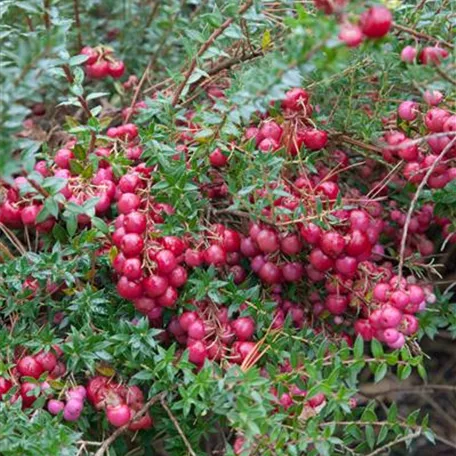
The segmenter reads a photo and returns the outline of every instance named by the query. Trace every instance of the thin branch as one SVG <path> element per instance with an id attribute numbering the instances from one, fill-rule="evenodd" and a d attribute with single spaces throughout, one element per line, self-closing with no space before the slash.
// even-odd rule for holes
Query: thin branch
<path id="1" fill-rule="evenodd" d="M 44 16 L 43 14 L 45 26 L 47 30 L 49 30 L 51 25 L 50 20 L 49 12 L 51 0 L 44 0 L 43 2 Z"/>
<path id="2" fill-rule="evenodd" d="M 416 438 L 421 435 L 422 430 L 420 428 L 411 434 L 398 438 L 391 442 L 375 450 L 367 455 L 368 456 L 375 456 L 381 454 L 386 450 L 400 443 Z"/>
<path id="3" fill-rule="evenodd" d="M 80 19 L 79 4 L 79 0 L 73 0 L 73 7 L 74 11 L 75 23 L 77 30 L 77 37 L 79 51 L 82 47 L 82 36 Z"/>
<path id="4" fill-rule="evenodd" d="M 409 208 L 404 226 L 400 248 L 399 259 L 398 273 L 399 279 L 397 282 L 399 284 L 401 280 L 403 271 L 405 253 L 408 231 L 412 216 L 414 210 L 420 194 L 426 185 L 429 178 L 439 163 L 446 154 L 452 147 L 456 142 L 456 137 L 454 137 L 443 150 L 430 167 L 426 173 L 423 179 L 418 187 L 412 200 Z"/>
<path id="5" fill-rule="evenodd" d="M 173 423 L 176 429 L 183 441 L 187 449 L 191 456 L 197 456 L 193 449 L 192 448 L 190 443 L 181 428 L 177 420 L 167 405 L 164 396 L 161 400 L 161 405 L 167 413 L 169 417 Z"/>
<path id="6" fill-rule="evenodd" d="M 109 447 L 122 433 L 128 429 L 130 422 L 125 425 L 120 427 L 103 442 L 100 447 L 97 451 L 94 456 L 103 456 Z M 160 401 L 164 398 L 166 393 L 162 392 L 162 393 L 158 394 L 153 397 L 145 404 L 143 408 L 134 415 L 133 420 L 137 419 L 144 415 L 153 404 Z"/>
<path id="7" fill-rule="evenodd" d="M 382 148 L 390 150 L 399 150 L 411 147 L 410 146 L 419 144 L 429 139 L 435 138 L 448 137 L 456 136 L 456 131 L 448 131 L 450 132 L 439 133 L 435 133 L 423 136 L 419 138 L 411 140 L 406 140 L 399 144 L 395 145 L 389 145 L 382 143 Z"/>
<path id="8" fill-rule="evenodd" d="M 399 387 L 391 388 L 385 390 L 372 392 L 363 391 L 361 388 L 360 394 L 367 397 L 374 397 L 394 393 L 404 393 L 421 394 L 425 392 L 436 391 L 441 391 L 456 392 L 456 386 L 448 385 L 436 385 L 431 384 L 427 385 L 423 385 L 403 388 Z"/>
<path id="9" fill-rule="evenodd" d="M 213 43 L 231 24 L 234 20 L 234 17 L 230 17 L 218 28 L 213 32 L 205 43 L 201 46 L 199 50 L 195 56 L 192 60 L 189 68 L 186 72 L 183 80 L 179 85 L 173 97 L 172 102 L 172 106 L 175 106 L 178 102 L 181 94 L 190 77 L 195 69 L 197 64 L 197 60 L 204 54 Z M 238 11 L 237 15 L 242 15 L 253 4 L 253 0 L 248 0 Z"/>
<path id="10" fill-rule="evenodd" d="M 10 259 L 14 259 L 14 256 L 10 251 L 7 246 L 0 241 L 0 253 L 4 254 L 6 256 Z"/>
<path id="11" fill-rule="evenodd" d="M 430 41 L 434 41 L 440 43 L 444 46 L 450 49 L 454 49 L 454 45 L 446 41 L 442 40 L 440 40 L 430 35 L 420 32 L 419 32 L 414 29 L 401 25 L 395 23 L 393 26 L 395 29 L 412 35 L 418 38 L 424 39 Z"/>
<path id="12" fill-rule="evenodd" d="M 453 78 L 447 73 L 443 70 L 437 65 L 435 65 L 435 69 L 440 76 L 452 84 L 456 86 L 456 79 Z"/>

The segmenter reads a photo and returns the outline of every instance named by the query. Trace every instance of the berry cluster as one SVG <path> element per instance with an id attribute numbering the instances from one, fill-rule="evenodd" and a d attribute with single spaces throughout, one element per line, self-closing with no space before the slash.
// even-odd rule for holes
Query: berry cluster
<path id="1" fill-rule="evenodd" d="M 440 65 L 442 61 L 449 56 L 449 52 L 442 48 L 437 46 L 427 46 L 423 48 L 418 52 L 418 48 L 408 45 L 403 48 L 401 52 L 401 60 L 406 63 L 414 64 L 418 55 L 418 63 L 425 65 Z"/>
<path id="2" fill-rule="evenodd" d="M 11 389 L 15 388 L 15 392 L 11 396 L 11 402 L 15 402 L 20 398 L 22 401 L 22 408 L 27 409 L 31 407 L 41 394 L 47 397 L 52 396 L 50 382 L 54 380 L 59 379 L 66 373 L 66 367 L 61 358 L 63 354 L 59 346 L 54 345 L 51 351 L 41 351 L 34 355 L 28 355 L 24 349 L 17 350 L 17 358 L 15 366 L 10 371 L 10 378 L 0 377 L 0 401 Z"/>
<path id="3" fill-rule="evenodd" d="M 140 388 L 134 385 L 130 386 L 117 383 L 108 377 L 97 376 L 90 379 L 86 388 L 88 401 L 98 410 L 104 410 L 109 423 L 116 427 L 120 427 L 129 423 L 128 429 L 134 431 L 151 428 L 153 424 L 152 417 L 147 413 L 135 419 L 135 414 L 143 408 L 145 403 L 144 396 Z"/>
<path id="4" fill-rule="evenodd" d="M 119 215 L 115 221 L 115 231 L 113 235 L 113 242 L 120 251 L 115 258 L 113 264 L 114 268 L 119 275 L 117 289 L 120 296 L 133 301 L 136 308 L 140 311 L 150 316 L 152 320 L 160 317 L 160 308 L 167 307 L 173 307 L 178 297 L 177 289 L 183 286 L 187 280 L 187 271 L 181 264 L 184 259 L 183 255 L 186 248 L 186 241 L 174 236 L 160 236 L 155 224 L 163 222 L 163 214 L 175 212 L 171 205 L 155 202 L 150 194 L 152 182 L 150 175 L 150 169 L 136 167 L 123 176 L 118 183 L 117 207 Z"/>
<path id="5" fill-rule="evenodd" d="M 428 171 L 438 159 L 438 155 L 442 153 L 450 145 L 456 131 L 456 115 L 452 115 L 448 110 L 434 106 L 442 102 L 444 96 L 439 92 L 427 91 L 424 95 L 425 101 L 432 106 L 426 113 L 421 114 L 419 104 L 414 101 L 404 101 L 398 107 L 397 116 L 411 126 L 419 128 L 424 127 L 428 132 L 427 147 L 421 141 L 412 141 L 402 130 L 392 130 L 385 133 L 384 140 L 387 145 L 383 150 L 383 157 L 387 162 L 392 163 L 401 159 L 407 162 L 402 173 L 406 179 L 415 184 L 419 184 L 423 179 Z M 427 181 L 427 185 L 431 188 L 443 188 L 451 181 L 456 179 L 456 143 L 446 153 L 444 158 L 435 167 Z"/>
<path id="6" fill-rule="evenodd" d="M 79 386 L 69 389 L 65 394 L 65 400 L 54 399 L 50 399 L 47 405 L 47 409 L 51 414 L 56 415 L 63 411 L 63 418 L 67 421 L 77 421 L 80 417 L 83 410 L 87 392 L 84 386 L 79 385 Z"/>
<path id="7" fill-rule="evenodd" d="M 179 317 L 172 320 L 168 327 L 168 331 L 175 337 L 178 342 L 187 346 L 189 355 L 189 360 L 198 366 L 202 366 L 207 358 L 218 362 L 225 361 L 240 364 L 256 353 L 256 344 L 252 341 L 255 331 L 255 321 L 250 317 L 240 317 L 233 319 L 229 317 L 227 307 L 219 306 L 210 301 L 193 302 L 196 311 L 184 311 Z"/>
<path id="8" fill-rule="evenodd" d="M 363 339 L 368 340 L 375 338 L 385 343 L 391 348 L 401 348 L 405 342 L 405 337 L 415 334 L 418 330 L 419 324 L 414 314 L 425 309 L 427 303 L 431 303 L 435 301 L 435 296 L 427 289 L 416 284 L 410 283 L 393 275 L 389 281 L 382 281 L 375 286 L 372 293 L 372 301 L 377 308 L 370 313 L 369 318 L 360 318 L 354 323 L 355 332 L 363 337 Z"/>
<path id="9" fill-rule="evenodd" d="M 85 46 L 79 53 L 88 57 L 85 63 L 85 71 L 88 76 L 94 79 L 103 79 L 109 76 L 115 79 L 118 79 L 122 77 L 125 71 L 125 63 L 121 60 L 115 60 L 112 56 L 112 49 L 102 46 L 95 47 Z"/>

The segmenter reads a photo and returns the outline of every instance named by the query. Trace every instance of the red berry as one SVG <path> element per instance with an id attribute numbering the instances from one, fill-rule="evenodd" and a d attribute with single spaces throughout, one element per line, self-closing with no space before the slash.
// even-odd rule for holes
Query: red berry
<path id="1" fill-rule="evenodd" d="M 246 341 L 251 339 L 255 331 L 255 325 L 254 320 L 250 317 L 241 317 L 231 322 L 231 326 L 238 340 L 242 341 Z"/>
<path id="2" fill-rule="evenodd" d="M 262 266 L 258 273 L 259 277 L 268 284 L 277 284 L 281 282 L 282 276 L 281 270 L 272 262 L 265 262 Z"/>
<path id="3" fill-rule="evenodd" d="M 38 379 L 44 371 L 43 366 L 37 362 L 35 358 L 31 356 L 26 356 L 20 360 L 17 365 L 17 370 L 21 376 L 32 377 Z"/>
<path id="4" fill-rule="evenodd" d="M 326 146 L 328 139 L 328 134 L 324 131 L 315 129 L 311 130 L 310 129 L 304 131 L 302 136 L 304 145 L 311 150 L 320 150 Z"/>
<path id="5" fill-rule="evenodd" d="M 207 348 L 203 341 L 197 340 L 188 347 L 189 357 L 189 361 L 190 361 L 197 365 L 202 365 L 208 356 Z"/>
<path id="6" fill-rule="evenodd" d="M 404 101 L 399 105 L 398 110 L 398 114 L 401 119 L 405 120 L 410 122 L 416 119 L 419 111 L 419 108 L 417 103 L 412 101 Z"/>
<path id="7" fill-rule="evenodd" d="M 135 173 L 130 173 L 123 175 L 119 181 L 118 187 L 119 189 L 122 193 L 134 193 L 139 186 L 140 186 L 141 182 L 139 175 Z"/>
<path id="8" fill-rule="evenodd" d="M 196 312 L 192 311 L 187 311 L 183 313 L 182 313 L 180 317 L 179 318 L 179 322 L 182 329 L 187 332 L 189 328 L 192 323 L 199 319 L 198 315 Z"/>
<path id="9" fill-rule="evenodd" d="M 106 416 L 108 420 L 112 425 L 116 427 L 120 427 L 125 425 L 131 420 L 132 416 L 132 412 L 128 405 L 124 404 L 114 406 L 106 406 Z"/>
<path id="10" fill-rule="evenodd" d="M 332 259 L 328 256 L 320 249 L 313 249 L 310 254 L 309 259 L 310 263 L 316 270 L 321 272 L 325 272 L 332 268 L 334 263 Z"/>
<path id="11" fill-rule="evenodd" d="M 194 321 L 190 323 L 187 330 L 189 338 L 190 337 L 196 340 L 203 340 L 206 334 L 206 330 L 205 325 L 202 320 L 198 318 Z"/>
<path id="12" fill-rule="evenodd" d="M 33 204 L 31 205 L 26 207 L 21 210 L 21 219 L 23 224 L 27 226 L 32 226 L 36 224 L 36 219 L 42 208 L 42 205 Z"/>
<path id="13" fill-rule="evenodd" d="M 136 309 L 140 312 L 146 315 L 151 311 L 157 307 L 157 303 L 154 299 L 147 297 L 143 296 L 136 299 L 135 299 L 133 303 L 135 308 Z"/>
<path id="14" fill-rule="evenodd" d="M 80 54 L 88 56 L 87 60 L 85 62 L 86 65 L 90 65 L 94 64 L 97 60 L 98 58 L 98 54 L 96 50 L 89 46 L 86 46 L 81 49 Z"/>
<path id="15" fill-rule="evenodd" d="M 180 266 L 176 266 L 171 272 L 168 276 L 169 283 L 172 287 L 177 288 L 179 288 L 183 286 L 187 281 L 188 276 L 187 272 L 184 267 Z"/>
<path id="16" fill-rule="evenodd" d="M 278 236 L 275 232 L 269 229 L 263 229 L 257 234 L 256 241 L 261 251 L 267 253 L 271 253 L 275 252 L 280 249 L 280 244 Z"/>
<path id="17" fill-rule="evenodd" d="M 417 49 L 411 46 L 405 46 L 401 52 L 401 60 L 404 62 L 409 63 L 413 63 L 415 60 L 417 53 Z"/>
<path id="18" fill-rule="evenodd" d="M 163 294 L 156 298 L 156 301 L 159 306 L 164 307 L 173 307 L 176 302 L 178 298 L 178 294 L 177 290 L 173 287 L 172 286 L 168 286 Z"/>
<path id="19" fill-rule="evenodd" d="M 115 79 L 121 78 L 125 71 L 125 65 L 123 61 L 117 61 L 113 62 L 109 62 L 108 65 L 108 69 L 109 75 Z"/>
<path id="20" fill-rule="evenodd" d="M 102 79 L 108 76 L 109 74 L 109 66 L 107 61 L 105 60 L 100 60 L 90 65 L 86 65 L 85 69 L 88 76 L 94 79 Z"/>
<path id="21" fill-rule="evenodd" d="M 33 383 L 26 382 L 21 384 L 20 388 L 19 393 L 22 399 L 23 408 L 27 408 L 31 406 L 35 401 L 38 397 L 33 395 L 30 392 L 35 389 L 39 386 Z"/>
<path id="22" fill-rule="evenodd" d="M 296 234 L 291 234 L 284 237 L 280 240 L 280 248 L 282 252 L 288 255 L 294 255 L 299 254 L 302 248 L 302 244 L 299 238 Z"/>
<path id="23" fill-rule="evenodd" d="M 224 155 L 222 151 L 218 148 L 217 148 L 209 155 L 210 163 L 211 165 L 215 167 L 222 167 L 226 165 L 228 161 L 228 157 Z"/>
<path id="24" fill-rule="evenodd" d="M 167 275 L 168 274 L 175 269 L 177 265 L 177 261 L 173 253 L 169 250 L 164 249 L 158 252 L 155 257 L 155 260 L 157 264 L 158 272 L 161 274 Z"/>
<path id="25" fill-rule="evenodd" d="M 443 59 L 447 58 L 449 54 L 446 50 L 436 47 L 424 47 L 418 57 L 419 62 L 425 65 L 430 64 L 439 65 Z"/>
<path id="26" fill-rule="evenodd" d="M 274 121 L 270 121 L 263 123 L 263 124 L 260 129 L 259 133 L 261 138 L 264 139 L 269 139 L 273 140 L 277 143 L 280 143 L 280 141 L 283 131 L 282 127 L 279 125 Z"/>
<path id="27" fill-rule="evenodd" d="M 226 263 L 226 251 L 220 246 L 214 244 L 207 248 L 204 254 L 204 261 L 209 265 L 220 266 Z"/>
<path id="28" fill-rule="evenodd" d="M 347 277 L 352 277 L 356 274 L 358 266 L 358 261 L 354 258 L 349 256 L 346 256 L 336 259 L 335 265 L 335 269 L 341 274 Z"/>
<path id="29" fill-rule="evenodd" d="M 360 19 L 360 26 L 362 31 L 367 37 L 372 38 L 379 38 L 385 36 L 389 31 L 392 25 L 393 20 L 391 12 L 387 8 L 383 6 L 373 6 L 361 14 Z"/>
<path id="30" fill-rule="evenodd" d="M 72 151 L 68 149 L 59 149 L 54 157 L 54 161 L 59 168 L 65 169 L 69 169 L 70 167 L 70 160 L 74 160 L 74 155 Z"/>
<path id="31" fill-rule="evenodd" d="M 286 92 L 284 100 L 282 102 L 282 109 L 288 109 L 292 111 L 296 111 L 305 110 L 309 100 L 309 93 L 305 90 L 301 88 L 293 88 Z"/>
<path id="32" fill-rule="evenodd" d="M 295 282 L 299 281 L 302 277 L 304 273 L 304 269 L 301 263 L 293 262 L 291 263 L 286 263 L 286 264 L 282 266 L 282 274 L 285 281 L 290 282 Z"/>
<path id="33" fill-rule="evenodd" d="M 124 262 L 122 270 L 124 276 L 128 278 L 130 280 L 137 280 L 141 278 L 142 274 L 142 266 L 141 261 L 139 258 L 133 257 L 131 258 L 127 258 Z"/>
<path id="34" fill-rule="evenodd" d="M 265 153 L 279 149 L 279 143 L 273 139 L 271 138 L 265 138 L 259 143 L 258 148 L 261 152 Z"/>
<path id="35" fill-rule="evenodd" d="M 358 230 L 353 230 L 351 234 L 350 239 L 347 244 L 345 249 L 348 255 L 355 257 L 364 254 L 370 253 L 372 247 L 366 234 Z"/>
<path id="36" fill-rule="evenodd" d="M 239 233 L 233 230 L 229 229 L 225 229 L 223 233 L 222 238 L 223 248 L 224 248 L 226 252 L 230 253 L 237 252 L 240 250 L 241 239 Z"/>
<path id="37" fill-rule="evenodd" d="M 123 224 L 126 233 L 131 233 L 142 234 L 146 231 L 147 225 L 147 221 L 145 215 L 139 212 L 135 211 L 127 214 L 124 219 Z"/>
<path id="38" fill-rule="evenodd" d="M 3 395 L 4 395 L 11 389 L 13 385 L 11 381 L 3 377 L 0 377 L 0 400 L 2 400 Z"/>
<path id="39" fill-rule="evenodd" d="M 141 297 L 143 293 L 143 289 L 141 284 L 129 280 L 126 276 L 122 276 L 119 280 L 117 284 L 117 290 L 120 296 L 124 298 L 129 300 L 133 300 Z"/>
<path id="40" fill-rule="evenodd" d="M 370 324 L 368 320 L 364 319 L 360 319 L 355 321 L 354 326 L 355 334 L 359 334 L 366 341 L 368 341 L 372 340 L 374 333 L 373 329 Z"/>
<path id="41" fill-rule="evenodd" d="M 142 283 L 144 290 L 145 294 L 151 298 L 155 298 L 161 295 L 165 292 L 168 287 L 168 279 L 162 276 L 156 275 L 152 275 L 145 278 Z"/>
<path id="42" fill-rule="evenodd" d="M 325 305 L 329 312 L 334 315 L 339 315 L 343 314 L 346 310 L 348 306 L 348 297 L 345 295 L 341 295 L 331 294 L 326 297 Z"/>
<path id="43" fill-rule="evenodd" d="M 363 33 L 359 26 L 348 23 L 346 23 L 341 26 L 339 31 L 338 38 L 343 42 L 349 47 L 356 47 L 360 45 L 363 40 Z"/>
<path id="44" fill-rule="evenodd" d="M 187 265 L 191 267 L 198 267 L 202 265 L 204 261 L 204 254 L 195 250 L 189 249 L 188 248 L 185 252 L 184 258 Z"/>
<path id="45" fill-rule="evenodd" d="M 121 214 L 128 214 L 135 211 L 139 208 L 141 202 L 139 198 L 136 194 L 130 193 L 125 193 L 120 196 L 118 203 L 118 209 Z"/>
<path id="46" fill-rule="evenodd" d="M 39 363 L 45 372 L 51 372 L 56 367 L 57 363 L 57 357 L 51 352 L 45 352 L 41 351 L 34 357 L 37 363 L 38 362 Z"/>
<path id="47" fill-rule="evenodd" d="M 120 246 L 123 254 L 127 257 L 136 257 L 140 255 L 142 251 L 144 246 L 144 242 L 142 238 L 138 234 L 134 233 L 126 233 L 122 238 Z"/>
<path id="48" fill-rule="evenodd" d="M 342 235 L 334 231 L 328 231 L 330 232 L 325 232 L 322 236 L 320 240 L 320 247 L 323 252 L 324 253 L 329 256 L 335 258 L 340 255 L 343 251 L 345 246 L 345 241 Z"/>

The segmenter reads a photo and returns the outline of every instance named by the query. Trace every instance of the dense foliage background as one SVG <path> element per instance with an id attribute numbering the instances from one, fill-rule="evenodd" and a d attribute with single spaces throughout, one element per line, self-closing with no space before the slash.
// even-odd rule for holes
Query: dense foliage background
<path id="1" fill-rule="evenodd" d="M 216 1 L 4 0 L 0 5 L 1 92 L 0 161 L 0 454 L 5 455 L 314 455 L 455 454 L 455 368 L 456 305 L 453 292 L 455 282 L 456 156 L 454 142 L 456 99 L 456 4 L 451 1 L 383 1 L 395 21 L 382 36 L 370 36 L 363 13 L 374 4 L 363 1 Z M 126 246 L 119 233 L 133 206 L 148 215 L 142 268 L 166 270 L 170 257 L 159 263 L 157 250 L 173 251 L 180 265 L 165 296 L 152 290 L 141 302 L 132 261 L 129 280 L 119 256 L 139 247 L 136 239 Z M 420 308 L 404 312 L 411 326 L 419 318 L 419 330 L 403 329 L 390 344 L 362 326 L 379 306 L 373 291 L 386 275 L 395 286 L 421 293 Z M 351 242 L 365 215 L 378 230 L 365 258 L 360 251 L 353 272 L 342 274 L 337 253 L 325 255 L 305 235 L 306 226 L 333 234 L 327 250 L 337 250 L 337 242 Z M 188 336 L 179 315 L 194 311 L 206 319 L 202 334 L 233 326 L 237 342 L 226 352 L 208 352 L 195 332 Z M 82 410 L 52 410 L 51 400 L 69 404 L 78 385 L 88 388 Z M 112 417 L 127 402 L 135 422 L 147 415 L 153 418 L 141 430 Z M 91 54 L 113 66 L 111 76 L 91 68 Z M 34 358 L 52 352 L 52 369 L 35 367 Z M 288 247 L 274 247 L 279 237 L 294 236 Z M 263 245 L 257 237 L 253 223 L 267 231 Z M 286 264 L 297 279 L 284 279 Z M 245 254 L 249 241 L 256 255 Z M 257 136 L 266 123 L 270 133 Z"/>

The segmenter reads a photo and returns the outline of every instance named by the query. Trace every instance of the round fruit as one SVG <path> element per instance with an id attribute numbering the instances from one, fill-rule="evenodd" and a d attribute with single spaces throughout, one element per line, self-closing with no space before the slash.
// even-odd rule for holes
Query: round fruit
<path id="1" fill-rule="evenodd" d="M 391 12 L 387 8 L 383 6 L 373 6 L 366 11 L 361 14 L 360 19 L 360 26 L 362 31 L 364 35 L 370 38 L 379 38 L 385 36 L 389 31 L 392 25 L 393 20 Z"/>
<path id="2" fill-rule="evenodd" d="M 17 369 L 20 375 L 33 378 L 38 379 L 44 371 L 44 370 L 41 364 L 37 362 L 35 358 L 31 356 L 26 356 L 20 360 L 17 365 Z"/>
<path id="3" fill-rule="evenodd" d="M 132 412 L 129 406 L 125 404 L 114 406 L 107 406 L 106 411 L 106 416 L 109 423 L 116 427 L 120 427 L 126 425 L 132 418 Z"/>

